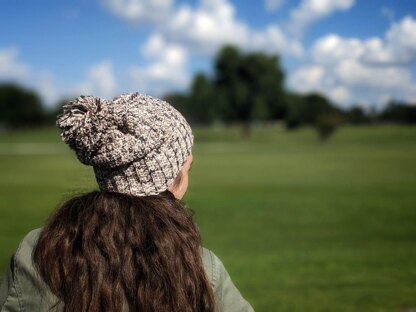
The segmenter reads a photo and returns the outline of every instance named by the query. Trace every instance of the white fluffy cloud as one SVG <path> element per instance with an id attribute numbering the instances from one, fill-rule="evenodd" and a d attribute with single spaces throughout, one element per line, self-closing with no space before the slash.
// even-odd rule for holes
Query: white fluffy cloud
<path id="1" fill-rule="evenodd" d="M 303 54 L 303 48 L 300 42 L 289 40 L 277 25 L 271 25 L 262 31 L 254 31 L 245 24 L 237 20 L 234 6 L 227 0 L 201 0 L 195 8 L 185 4 L 175 9 L 170 2 L 166 5 L 165 9 L 170 11 L 170 17 L 162 23 L 155 20 L 146 20 L 154 26 L 156 30 L 140 48 L 140 54 L 147 63 L 141 66 L 135 66 L 130 69 L 129 74 L 131 88 L 144 90 L 153 93 L 159 93 L 177 88 L 184 88 L 189 84 L 190 76 L 187 67 L 189 58 L 194 55 L 212 56 L 219 48 L 226 43 L 234 44 L 246 50 L 265 50 L 272 53 L 280 52 L 299 56 Z M 135 22 L 140 22 L 140 16 L 137 14 Z M 119 14 L 127 21 L 132 22 L 130 18 L 126 18 Z M 128 11 L 128 5 L 123 8 Z"/>
<path id="2" fill-rule="evenodd" d="M 303 53 L 303 48 L 300 42 L 290 40 L 278 25 L 270 25 L 263 30 L 259 31 L 252 30 L 245 24 L 236 19 L 234 7 L 226 0 L 202 0 L 200 7 L 194 10 L 186 6 L 179 9 L 176 13 L 169 26 L 169 36 L 191 47 L 191 49 L 197 52 L 210 55 L 216 52 L 219 47 L 227 43 L 236 45 L 246 50 L 265 50 L 269 52 L 301 56 Z"/>
<path id="3" fill-rule="evenodd" d="M 18 59 L 19 50 L 15 47 L 7 47 L 9 48 L 0 49 L 0 80 L 8 80 L 25 79 L 29 77 L 31 72 L 28 66 L 20 61 Z"/>
<path id="4" fill-rule="evenodd" d="M 33 86 L 33 88 L 37 90 L 44 100 L 46 105 L 51 106 L 55 105 L 57 102 L 63 95 L 58 89 L 56 85 L 56 78 L 52 72 L 48 71 L 42 71 L 34 75 L 34 79 L 30 79 L 27 84 Z"/>
<path id="5" fill-rule="evenodd" d="M 88 95 L 92 94 L 106 98 L 111 98 L 115 95 L 117 86 L 115 80 L 114 76 L 112 63 L 109 61 L 105 61 L 91 66 L 87 72 L 85 79 L 82 83 L 75 87 L 74 93 Z"/>
<path id="6" fill-rule="evenodd" d="M 304 54 L 304 49 L 302 44 L 300 41 L 294 40 L 289 39 L 279 26 L 275 25 L 269 25 L 264 31 L 260 32 L 252 32 L 249 40 L 246 44 L 246 50 L 260 50 L 265 51 L 271 53 L 275 53 L 277 52 L 281 54 L 290 55 L 298 57 L 302 57 Z"/>
<path id="7" fill-rule="evenodd" d="M 304 66 L 291 73 L 289 77 L 289 84 L 290 88 L 298 92 L 303 93 L 316 92 L 324 94 L 337 104 L 344 106 L 367 103 L 374 104 L 381 106 L 387 101 L 392 98 L 411 101 L 415 99 L 416 93 L 416 86 L 409 73 L 406 69 L 399 68 L 369 67 L 362 64 L 354 60 L 344 60 L 332 67 L 317 64 Z"/>
<path id="8" fill-rule="evenodd" d="M 265 50 L 271 53 L 289 54 L 299 56 L 303 55 L 303 48 L 300 42 L 291 40 L 286 35 L 277 25 L 272 25 L 261 31 L 254 31 L 246 24 L 237 19 L 235 9 L 229 0 L 200 0 L 195 7 L 185 4 L 175 8 L 172 0 L 165 1 L 123 0 L 101 0 L 112 13 L 130 23 L 147 23 L 153 26 L 155 31 L 145 43 L 140 47 L 140 55 L 146 63 L 140 66 L 132 66 L 129 71 L 127 83 L 131 89 L 138 89 L 155 94 L 161 94 L 169 90 L 188 87 L 190 79 L 190 74 L 187 68 L 189 58 L 195 55 L 211 56 L 224 44 L 234 44 L 246 50 Z"/>
<path id="9" fill-rule="evenodd" d="M 57 80 L 55 75 L 51 72 L 47 70 L 35 70 L 20 60 L 19 59 L 19 49 L 15 47 L 0 49 L 0 80 L 15 82 L 37 91 L 44 101 L 46 105 L 51 106 L 55 105 L 60 98 L 81 94 L 94 94 L 105 97 L 112 97 L 116 92 L 117 87 L 114 76 L 111 62 L 107 61 L 91 66 L 86 74 L 85 80 L 81 83 L 72 87 L 65 86 L 64 90 L 58 88 L 56 84 Z"/>
<path id="10" fill-rule="evenodd" d="M 333 73 L 338 80 L 347 85 L 353 87 L 363 87 L 374 88 L 382 90 L 389 90 L 394 91 L 394 89 L 398 89 L 411 84 L 411 77 L 410 73 L 407 69 L 398 67 L 380 67 L 368 66 L 356 60 L 341 60 L 333 69 Z"/>
<path id="11" fill-rule="evenodd" d="M 404 64 L 409 64 L 416 61 L 416 21 L 411 16 L 407 16 L 399 22 L 393 24 L 386 34 L 384 42 L 374 39 L 372 43 L 368 43 L 367 55 L 364 59 L 369 62 L 379 63 Z"/>
<path id="12" fill-rule="evenodd" d="M 301 67 L 294 72 L 290 76 L 290 84 L 298 91 L 304 93 L 309 92 L 312 90 L 320 91 L 321 87 L 328 85 L 328 81 L 325 81 L 325 67 L 318 65 L 308 65 Z M 332 81 L 329 81 L 329 85 L 332 85 Z"/>
<path id="13" fill-rule="evenodd" d="M 187 49 L 189 53 L 211 56 L 223 45 L 227 43 L 233 44 L 247 50 L 264 49 L 271 52 L 299 56 L 303 55 L 303 48 L 300 42 L 292 39 L 285 34 L 278 25 L 274 24 L 269 26 L 262 30 L 253 30 L 246 24 L 237 19 L 234 7 L 229 0 L 200 0 L 196 8 L 185 4 L 174 8 L 172 1 L 164 1 L 160 0 L 154 4 L 159 3 L 161 9 L 151 11 L 158 16 L 164 18 L 156 19 L 149 10 L 147 17 L 143 17 L 142 13 L 131 13 L 135 12 L 141 12 L 139 8 L 149 5 L 150 1 L 130 0 L 103 0 L 109 10 L 114 14 L 129 22 L 147 22 L 151 24 L 171 42 L 175 42 Z M 131 6 L 140 7 L 132 10 Z"/>
<path id="14" fill-rule="evenodd" d="M 313 46 L 311 52 L 313 58 L 316 63 L 327 64 L 333 64 L 341 61 L 347 59 L 354 59 L 361 58 L 363 54 L 365 48 L 363 44 L 360 40 L 353 38 L 343 38 L 335 34 L 330 34 L 317 40 Z"/>
<path id="15" fill-rule="evenodd" d="M 124 19 L 130 21 L 128 22 L 141 23 L 159 21 L 163 21 L 169 14 L 172 8 L 173 0 L 100 0 L 102 4 L 117 16 Z"/>
<path id="16" fill-rule="evenodd" d="M 19 49 L 16 47 L 9 47 L 0 49 L 0 81 L 4 81 L 22 84 L 27 87 L 38 91 L 40 95 L 47 105 L 53 105 L 58 99 L 59 95 L 55 83 L 55 77 L 51 72 L 43 70 L 39 71 L 35 71 L 28 65 L 23 62 L 19 59 Z"/>
<path id="17" fill-rule="evenodd" d="M 179 44 L 169 42 L 160 34 L 153 34 L 140 50 L 141 55 L 145 57 L 148 61 L 147 65 L 141 67 L 137 66 L 131 68 L 130 73 L 131 82 L 134 89 L 146 90 L 148 92 L 159 94 L 173 88 L 182 88 L 188 85 L 190 78 L 187 69 L 188 54 L 186 50 Z"/>
<path id="18" fill-rule="evenodd" d="M 218 47 L 226 42 L 235 44 L 240 46 L 247 42 L 249 34 L 249 29 L 245 24 L 238 22 L 235 18 L 235 14 L 234 7 L 226 0 L 201 0 L 200 6 L 194 9 L 189 6 L 182 6 L 174 13 L 166 28 L 166 33 L 172 38 L 188 45 L 192 49 L 205 54 L 212 54 Z"/>
<path id="19" fill-rule="evenodd" d="M 408 15 L 399 22 L 392 24 L 390 28 L 386 33 L 384 39 L 376 37 L 370 38 L 365 40 L 361 40 L 353 38 L 343 38 L 335 34 L 331 34 L 319 39 L 313 47 L 312 52 L 316 62 L 336 62 L 346 59 L 359 59 L 363 62 L 378 65 L 406 65 L 416 61 L 416 21 Z"/>
<path id="20" fill-rule="evenodd" d="M 337 81 L 333 75 L 330 75 L 325 67 L 320 65 L 315 64 L 313 65 L 308 65 L 300 68 L 292 73 L 289 78 L 289 85 L 298 92 L 303 93 L 316 92 L 324 94 L 336 103 L 345 105 L 353 98 L 348 88 L 341 83 Z"/>
<path id="21" fill-rule="evenodd" d="M 354 4 L 354 0 L 302 0 L 299 5 L 291 13 L 289 25 L 288 27 L 291 33 L 296 36 L 301 36 L 304 32 L 307 27 L 313 23 L 337 11 L 344 11 L 350 9 Z"/>
<path id="22" fill-rule="evenodd" d="M 397 23 L 393 23 L 383 38 L 374 37 L 364 40 L 353 38 L 344 38 L 334 34 L 327 35 L 317 40 L 311 50 L 311 63 L 300 67 L 289 75 L 289 84 L 292 89 L 302 92 L 308 92 L 315 91 L 323 93 L 331 97 L 336 103 L 345 104 L 353 102 L 371 102 L 375 104 L 382 105 L 391 98 L 396 98 L 401 100 L 414 101 L 416 97 L 416 84 L 407 65 L 414 63 L 416 59 L 416 22 L 410 17 L 406 17 Z"/>

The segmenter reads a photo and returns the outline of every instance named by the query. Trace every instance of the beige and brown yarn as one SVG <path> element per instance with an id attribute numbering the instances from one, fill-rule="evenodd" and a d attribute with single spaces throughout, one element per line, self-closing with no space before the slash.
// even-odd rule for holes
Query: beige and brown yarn
<path id="1" fill-rule="evenodd" d="M 136 93 L 122 95 L 111 100 L 107 100 L 92 96 L 82 96 L 64 105 L 62 115 L 57 119 L 57 124 L 61 131 L 61 137 L 76 153 L 79 160 L 84 164 L 93 166 L 96 178 L 101 190 L 111 191 L 139 196 L 155 195 L 165 191 L 174 180 L 191 152 L 193 137 L 191 129 L 183 116 L 167 102 L 150 96 Z"/>

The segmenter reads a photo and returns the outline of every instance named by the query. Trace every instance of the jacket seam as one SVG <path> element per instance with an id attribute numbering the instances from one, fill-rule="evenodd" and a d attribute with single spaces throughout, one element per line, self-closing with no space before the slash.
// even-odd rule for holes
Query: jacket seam
<path id="1" fill-rule="evenodd" d="M 214 291 L 216 287 L 216 276 L 215 272 L 216 274 L 215 265 L 215 260 L 213 256 L 213 254 L 210 250 L 211 263 L 212 269 L 212 280 Z"/>
<path id="2" fill-rule="evenodd" d="M 21 249 L 23 241 L 22 241 L 16 251 L 14 257 L 14 267 L 13 269 L 15 277 L 13 281 L 13 287 L 15 287 L 16 291 L 17 298 L 19 305 L 21 311 L 22 311 L 26 310 L 24 308 L 22 296 L 22 291 L 19 282 L 19 269 L 17 260 L 17 256 Z"/>

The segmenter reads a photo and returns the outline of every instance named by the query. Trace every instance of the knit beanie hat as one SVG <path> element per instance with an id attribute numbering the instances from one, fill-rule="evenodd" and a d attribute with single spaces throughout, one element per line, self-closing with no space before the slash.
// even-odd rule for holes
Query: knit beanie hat
<path id="1" fill-rule="evenodd" d="M 174 180 L 190 154 L 193 143 L 193 137 L 191 129 L 183 116 L 167 102 L 150 96 L 137 93 L 120 95 L 111 101 L 92 96 L 82 96 L 64 105 L 62 115 L 58 117 L 57 124 L 61 131 L 61 137 L 76 153 L 79 160 L 84 164 L 93 166 L 97 182 L 101 190 L 123 193 L 138 196 L 156 195 L 166 190 Z"/>

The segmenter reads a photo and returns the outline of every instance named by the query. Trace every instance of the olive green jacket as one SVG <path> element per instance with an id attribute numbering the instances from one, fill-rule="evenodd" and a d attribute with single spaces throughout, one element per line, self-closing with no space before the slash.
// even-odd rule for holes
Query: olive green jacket
<path id="1" fill-rule="evenodd" d="M 37 229 L 28 233 L 22 241 L 11 259 L 10 264 L 3 277 L 0 287 L 0 312 L 25 311 L 62 311 L 62 303 L 54 304 L 58 302 L 57 297 L 53 295 L 38 274 L 33 265 L 32 256 L 32 252 L 38 238 L 41 229 Z M 214 291 L 216 306 L 216 311 L 233 312 L 251 312 L 253 310 L 249 303 L 243 298 L 231 280 L 227 272 L 219 258 L 213 253 L 207 249 L 203 248 L 202 255 L 204 267 L 209 278 Z"/>

